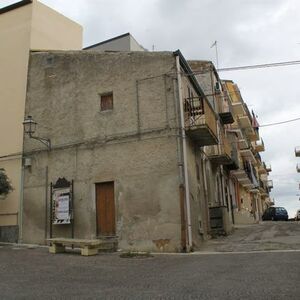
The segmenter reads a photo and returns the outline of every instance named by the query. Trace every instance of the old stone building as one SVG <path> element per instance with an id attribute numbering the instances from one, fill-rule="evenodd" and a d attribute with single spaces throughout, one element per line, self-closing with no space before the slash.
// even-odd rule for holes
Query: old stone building
<path id="1" fill-rule="evenodd" d="M 0 201 L 0 241 L 14 241 L 45 244 L 48 237 L 101 238 L 112 242 L 122 249 L 161 251 L 187 251 L 198 248 L 211 234 L 230 233 L 235 223 L 251 223 L 259 221 L 263 210 L 271 204 L 269 193 L 273 183 L 267 179 L 271 168 L 266 166 L 259 153 L 264 150 L 254 113 L 250 113 L 236 84 L 229 80 L 221 80 L 213 64 L 208 61 L 186 61 L 180 52 L 148 52 L 128 33 L 88 47 L 82 51 L 82 27 L 35 0 L 25 0 L 0 9 L 0 35 L 7 42 L 0 46 L 1 71 L 0 96 L 5 100 L 1 102 L 0 135 L 3 141 L 0 151 L 0 167 L 5 169 L 14 187 L 13 192 Z M 30 130 L 23 133 L 22 122 L 25 116 L 25 126 L 30 125 Z M 6 126 L 12 130 L 7 135 Z"/>
<path id="2" fill-rule="evenodd" d="M 48 237 L 100 238 L 117 242 L 120 249 L 129 249 L 153 251 L 187 251 L 200 246 L 202 241 L 215 233 L 230 233 L 234 223 L 256 222 L 264 206 L 267 206 L 268 188 L 258 184 L 257 174 L 259 169 L 265 166 L 258 153 L 262 149 L 246 106 L 241 98 L 234 97 L 231 82 L 220 80 L 217 72 L 210 62 L 195 61 L 188 63 L 180 52 L 39 51 L 31 53 L 28 80 L 28 88 L 25 113 L 33 118 L 38 124 L 35 136 L 51 140 L 51 148 L 46 147 L 38 141 L 27 136 L 24 141 L 24 160 L 29 161 L 24 172 L 23 234 L 24 242 L 44 244 Z M 73 183 L 72 196 L 66 207 L 69 220 L 57 216 L 57 212 L 60 208 L 50 183 L 54 184 L 63 178 Z"/>
<path id="3" fill-rule="evenodd" d="M 34 139 L 24 138 L 24 157 L 31 159 L 31 165 L 25 168 L 24 185 L 23 236 L 26 243 L 45 243 L 45 238 L 49 236 L 49 183 L 63 177 L 74 182 L 74 236 L 80 238 L 117 237 L 119 248 L 160 251 L 178 251 L 198 246 L 202 239 L 200 220 L 204 220 L 205 203 L 201 201 L 199 176 L 200 156 L 198 146 L 208 144 L 216 139 L 207 128 L 207 124 L 216 122 L 215 116 L 196 79 L 191 73 L 190 67 L 179 52 L 123 52 L 113 53 L 80 51 L 76 52 L 31 52 L 26 105 L 26 115 L 31 115 L 38 124 L 35 135 L 51 139 L 51 151 Z M 53 225 L 53 236 L 71 236 L 70 225 Z M 184 110 L 184 104 L 187 98 L 196 98 L 192 111 Z"/>

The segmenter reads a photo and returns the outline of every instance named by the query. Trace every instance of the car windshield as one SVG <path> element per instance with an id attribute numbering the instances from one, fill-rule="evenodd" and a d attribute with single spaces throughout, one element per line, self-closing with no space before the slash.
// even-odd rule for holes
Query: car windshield
<path id="1" fill-rule="evenodd" d="M 277 211 L 283 212 L 286 211 L 285 208 L 279 207 L 277 207 L 276 210 Z"/>

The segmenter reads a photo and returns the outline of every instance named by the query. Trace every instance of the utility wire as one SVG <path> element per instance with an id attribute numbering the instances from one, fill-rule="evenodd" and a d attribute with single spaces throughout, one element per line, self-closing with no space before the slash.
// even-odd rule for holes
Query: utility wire
<path id="1" fill-rule="evenodd" d="M 219 68 L 218 70 L 219 72 L 230 71 L 240 70 L 251 69 L 265 68 L 272 67 L 278 67 L 285 66 L 296 65 L 300 64 L 300 60 L 296 60 L 294 61 L 290 61 L 271 63 L 262 64 L 250 65 L 242 66 L 223 68 Z"/>
<path id="2" fill-rule="evenodd" d="M 300 116 L 299 118 L 292 119 L 284 121 L 273 123 L 266 124 L 262 125 L 259 125 L 259 127 L 265 127 L 278 125 L 292 122 L 300 120 Z"/>

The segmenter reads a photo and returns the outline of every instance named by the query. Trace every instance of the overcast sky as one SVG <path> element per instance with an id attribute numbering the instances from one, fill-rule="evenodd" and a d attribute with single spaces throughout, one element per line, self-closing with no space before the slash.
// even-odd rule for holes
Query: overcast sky
<path id="1" fill-rule="evenodd" d="M 300 1 L 296 0 L 62 0 L 42 0 L 40 1 L 81 24 L 84 29 L 84 47 L 124 33 L 129 32 L 146 48 L 151 50 L 153 45 L 155 50 L 175 50 L 180 49 L 187 59 L 202 59 L 215 61 L 215 52 L 210 47 L 214 41 L 218 40 L 219 58 L 219 68 L 225 67 L 295 60 L 300 59 L 300 24 L 299 20 L 300 6 Z M 258 120 L 260 124 L 272 123 L 300 117 L 300 103 L 299 99 L 300 91 L 300 65 L 295 66 L 227 72 L 220 73 L 221 79 L 231 79 L 237 83 L 247 104 L 258 116 Z M 299 192 L 299 186 L 300 174 L 296 174 L 296 165 L 300 158 L 296 158 L 294 154 L 294 146 L 300 146 L 300 121 L 283 125 L 264 127 L 259 130 L 265 143 L 266 151 L 261 154 L 266 163 L 272 165 L 272 172 L 270 176 L 274 183 L 274 188 L 271 194 L 277 206 L 283 206 L 288 209 L 290 217 L 294 216 L 296 209 L 300 209 Z M 16 1 L 0 0 L 1 7 Z"/>

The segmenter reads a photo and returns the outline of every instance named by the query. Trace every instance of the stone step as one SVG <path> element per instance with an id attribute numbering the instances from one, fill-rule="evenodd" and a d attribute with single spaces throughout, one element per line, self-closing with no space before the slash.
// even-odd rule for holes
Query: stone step
<path id="1" fill-rule="evenodd" d="M 113 252 L 117 251 L 118 247 L 118 241 L 116 237 L 100 237 L 99 239 L 102 241 L 98 249 L 99 249 L 100 252 Z"/>

